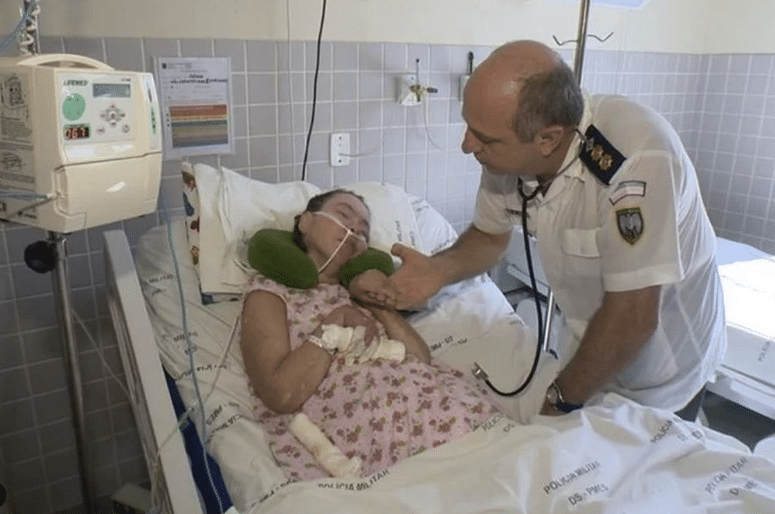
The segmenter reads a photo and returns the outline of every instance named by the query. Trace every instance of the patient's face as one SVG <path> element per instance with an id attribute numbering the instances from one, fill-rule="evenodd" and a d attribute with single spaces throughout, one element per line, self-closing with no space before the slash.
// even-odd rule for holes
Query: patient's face
<path id="1" fill-rule="evenodd" d="M 353 257 L 362 253 L 367 249 L 370 227 L 370 215 L 366 206 L 355 196 L 345 193 L 338 193 L 329 198 L 318 213 L 305 213 L 306 221 L 299 224 L 310 255 L 316 262 L 320 259 L 326 260 L 341 246 L 335 257 L 335 262 L 343 264 Z M 354 233 L 348 237 L 346 229 L 350 229 Z"/>

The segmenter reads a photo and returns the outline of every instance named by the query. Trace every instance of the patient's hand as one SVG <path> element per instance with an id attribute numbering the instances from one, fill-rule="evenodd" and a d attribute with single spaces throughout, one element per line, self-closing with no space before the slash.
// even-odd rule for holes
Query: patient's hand
<path id="1" fill-rule="evenodd" d="M 320 326 L 327 325 L 335 325 L 345 327 L 350 327 L 365 326 L 364 342 L 368 343 L 379 334 L 376 321 L 354 306 L 350 305 L 342 305 L 333 310 L 320 322 Z"/>
<path id="2" fill-rule="evenodd" d="M 395 308 L 397 301 L 398 291 L 388 277 L 380 271 L 373 269 L 365 271 L 354 278 L 351 282 L 349 287 L 349 291 L 353 298 L 364 304 L 374 304 L 382 307 Z"/>

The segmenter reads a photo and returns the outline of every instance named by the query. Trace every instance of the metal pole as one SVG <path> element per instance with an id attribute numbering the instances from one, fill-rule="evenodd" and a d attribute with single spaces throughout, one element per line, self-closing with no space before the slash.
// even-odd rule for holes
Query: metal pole
<path id="1" fill-rule="evenodd" d="M 69 388 L 80 474 L 81 490 L 87 514 L 94 514 L 95 502 L 94 488 L 85 441 L 85 419 L 83 403 L 83 394 L 77 346 L 71 308 L 66 260 L 66 236 L 55 232 L 49 232 L 49 241 L 55 250 L 57 266 L 53 271 L 53 285 L 55 298 L 60 298 L 56 305 L 63 343 L 63 354 L 68 372 Z"/>
<path id="2" fill-rule="evenodd" d="M 581 0 L 577 39 L 577 46 L 575 55 L 573 72 L 577 82 L 580 86 L 582 76 L 583 64 L 588 28 L 588 20 L 591 0 Z M 546 314 L 546 323 L 544 329 L 544 351 L 548 350 L 551 333 L 553 319 L 556 307 L 556 302 L 553 292 L 549 289 Z"/>
<path id="3" fill-rule="evenodd" d="M 580 13 L 577 38 L 577 47 L 574 62 L 574 75 L 578 83 L 581 84 L 582 69 L 588 30 L 588 19 L 591 0 L 581 0 Z"/>

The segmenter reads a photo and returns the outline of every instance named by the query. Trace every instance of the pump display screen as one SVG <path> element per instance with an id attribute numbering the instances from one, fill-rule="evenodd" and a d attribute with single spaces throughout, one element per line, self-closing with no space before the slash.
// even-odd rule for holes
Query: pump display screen
<path id="1" fill-rule="evenodd" d="M 131 98 L 131 89 L 129 84 L 116 84 L 94 83 L 93 86 L 93 97 L 98 98 Z"/>
<path id="2" fill-rule="evenodd" d="M 86 139 L 90 137 L 90 126 L 87 124 L 80 124 L 78 125 L 73 125 L 65 126 L 64 131 L 64 140 L 71 140 Z"/>

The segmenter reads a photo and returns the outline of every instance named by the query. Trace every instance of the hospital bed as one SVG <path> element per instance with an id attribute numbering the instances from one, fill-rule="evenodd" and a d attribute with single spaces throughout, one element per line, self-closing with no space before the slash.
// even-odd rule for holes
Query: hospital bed
<path id="1" fill-rule="evenodd" d="M 724 360 L 714 380 L 707 384 L 708 390 L 771 419 L 775 420 L 775 315 L 775 257 L 746 244 L 717 236 L 717 261 L 724 295 L 728 345 Z M 519 316 L 535 327 L 535 308 L 532 294 L 525 293 L 529 288 L 530 280 L 521 227 L 515 227 L 504 259 L 493 271 L 492 276 L 502 289 L 522 290 L 523 294 L 516 296 L 515 307 Z M 531 237 L 531 244 L 537 288 L 544 299 L 550 290 L 539 259 L 535 243 Z M 552 339 L 557 339 L 558 330 L 555 326 Z"/>
<path id="2" fill-rule="evenodd" d="M 716 380 L 708 385 L 709 390 L 771 419 L 775 420 L 775 256 L 769 255 L 751 246 L 719 237 L 717 241 L 717 258 L 724 294 L 728 344 L 727 350 L 722 366 L 718 371 Z"/>
<path id="3" fill-rule="evenodd" d="M 290 483 L 275 464 L 259 424 L 251 416 L 253 404 L 234 331 L 241 303 L 224 296 L 215 302 L 198 274 L 208 263 L 192 264 L 188 218 L 180 217 L 143 235 L 133 254 L 122 231 L 105 232 L 110 311 L 118 337 L 133 406 L 152 480 L 159 485 L 161 511 L 179 514 L 203 511 L 163 375 L 168 373 L 187 408 L 204 402 L 204 416 L 195 412 L 190 416 L 200 435 L 206 426 L 206 448 L 214 459 L 228 491 L 227 501 L 240 513 L 354 513 L 617 512 L 775 512 L 775 463 L 753 455 L 738 441 L 696 424 L 684 422 L 671 413 L 642 407 L 611 394 L 597 404 L 561 417 L 534 416 L 557 369 L 551 357 L 542 358 L 535 380 L 523 395 L 503 401 L 504 413 L 464 437 L 405 460 L 373 475 L 352 479 L 333 478 Z M 503 389 L 514 388 L 528 373 L 536 341 L 493 282 L 484 275 L 444 289 L 408 319 L 428 342 L 434 356 L 466 372 L 472 381 L 471 363 L 475 361 L 488 371 L 491 381 Z M 450 224 L 423 199 L 406 197 L 415 226 L 402 225 L 403 233 L 414 233 L 410 241 L 430 253 L 451 244 L 456 235 Z M 381 215 L 378 199 L 366 195 L 375 220 Z M 218 214 L 229 215 L 230 206 L 209 204 Z M 184 296 L 186 330 L 179 298 L 180 288 Z M 209 202 L 199 194 L 203 214 Z M 383 185 L 370 185 L 365 190 L 378 192 Z M 222 248 L 232 247 L 228 234 Z M 194 374 L 201 394 L 195 393 Z M 233 226 L 222 229 L 235 234 Z M 401 224 L 390 217 L 388 224 Z"/>

